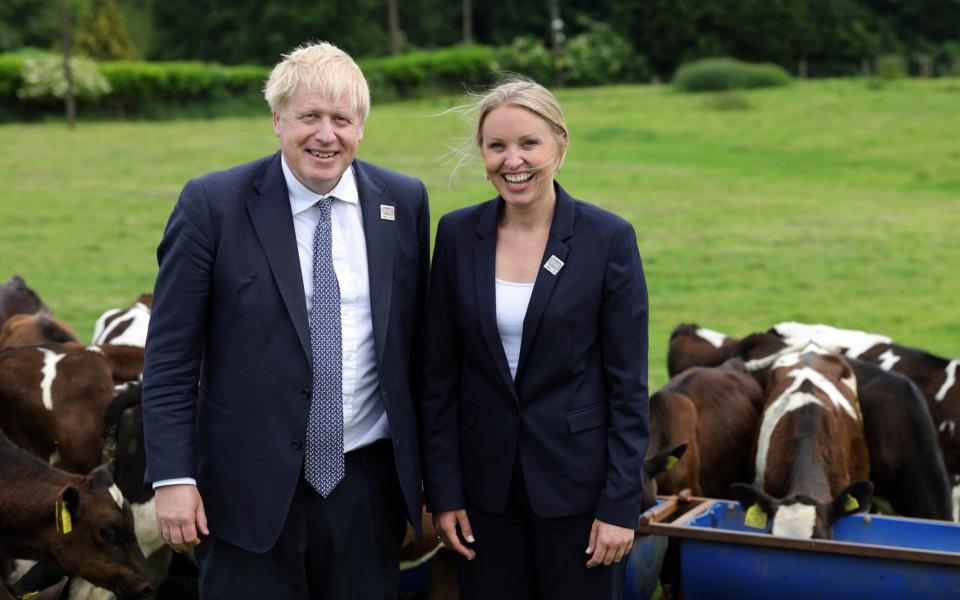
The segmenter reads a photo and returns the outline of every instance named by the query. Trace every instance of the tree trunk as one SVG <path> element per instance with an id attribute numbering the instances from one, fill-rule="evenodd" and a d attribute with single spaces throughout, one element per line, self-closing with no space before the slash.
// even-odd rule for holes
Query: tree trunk
<path id="1" fill-rule="evenodd" d="M 553 61 L 554 65 L 555 85 L 559 88 L 564 86 L 564 78 L 562 64 L 562 50 L 561 45 L 564 38 L 563 29 L 563 23 L 560 17 L 560 10 L 558 0 L 550 0 L 549 6 L 550 10 L 550 19 Z"/>
<path id="2" fill-rule="evenodd" d="M 74 129 L 76 122 L 76 101 L 73 89 L 73 81 L 72 72 L 70 66 L 70 38 L 69 11 L 68 0 L 60 0 L 61 29 L 63 46 L 64 62 L 64 72 L 66 80 L 65 107 L 67 122 L 70 129 Z"/>
<path id="3" fill-rule="evenodd" d="M 399 23 L 398 6 L 398 0 L 387 0 L 388 16 L 389 44 L 389 54 L 395 55 L 400 53 L 400 41 L 401 35 Z"/>
<path id="4" fill-rule="evenodd" d="M 469 44 L 473 43 L 472 0 L 462 0 L 461 4 L 462 8 L 462 42 L 465 44 Z"/>

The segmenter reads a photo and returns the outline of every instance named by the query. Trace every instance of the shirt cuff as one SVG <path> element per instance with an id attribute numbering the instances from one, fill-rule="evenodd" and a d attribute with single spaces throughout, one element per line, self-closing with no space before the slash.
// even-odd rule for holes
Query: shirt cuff
<path id="1" fill-rule="evenodd" d="M 187 484 L 196 486 L 196 480 L 188 477 L 167 479 L 153 482 L 152 486 L 154 490 L 162 486 L 175 485 Z"/>

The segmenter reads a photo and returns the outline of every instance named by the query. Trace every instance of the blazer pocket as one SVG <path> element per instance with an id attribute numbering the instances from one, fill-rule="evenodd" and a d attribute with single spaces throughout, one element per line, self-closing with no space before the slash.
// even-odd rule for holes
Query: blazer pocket
<path id="1" fill-rule="evenodd" d="M 478 410 L 476 405 L 470 404 L 461 404 L 459 408 L 459 417 L 462 424 L 466 427 L 472 429 L 476 427 L 477 415 Z"/>
<path id="2" fill-rule="evenodd" d="M 575 409 L 567 412 L 566 417 L 570 434 L 576 434 L 591 429 L 607 425 L 608 418 L 606 404 L 598 403 L 590 406 Z"/>
<path id="3" fill-rule="evenodd" d="M 203 401 L 218 410 L 228 413 L 235 414 L 236 410 L 232 407 L 228 406 L 217 400 L 205 389 L 201 387 L 199 390 L 199 395 Z"/>

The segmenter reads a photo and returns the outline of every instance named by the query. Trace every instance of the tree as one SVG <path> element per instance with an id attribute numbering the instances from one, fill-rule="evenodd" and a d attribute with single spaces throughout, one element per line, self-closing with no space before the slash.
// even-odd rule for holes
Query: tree
<path id="1" fill-rule="evenodd" d="M 31 0 L 0 0 L 0 51 L 14 50 L 26 46 L 51 49 L 60 37 L 60 21 L 59 4 L 55 2 Z"/>
<path id="2" fill-rule="evenodd" d="M 75 44 L 77 53 L 99 60 L 136 59 L 139 54 L 127 32 L 125 20 L 118 7 L 115 0 L 91 0 L 79 17 L 75 30 Z"/>

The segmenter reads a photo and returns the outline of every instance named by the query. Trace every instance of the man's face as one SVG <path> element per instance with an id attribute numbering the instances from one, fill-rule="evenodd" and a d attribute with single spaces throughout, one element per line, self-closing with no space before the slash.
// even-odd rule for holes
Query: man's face
<path id="1" fill-rule="evenodd" d="M 363 136 L 363 124 L 359 114 L 350 104 L 345 93 L 338 101 L 331 101 L 308 89 L 300 87 L 281 110 L 273 113 L 274 129 L 280 140 L 280 147 L 288 165 L 298 180 L 315 193 L 326 194 L 338 183 L 341 176 L 354 159 Z"/>

